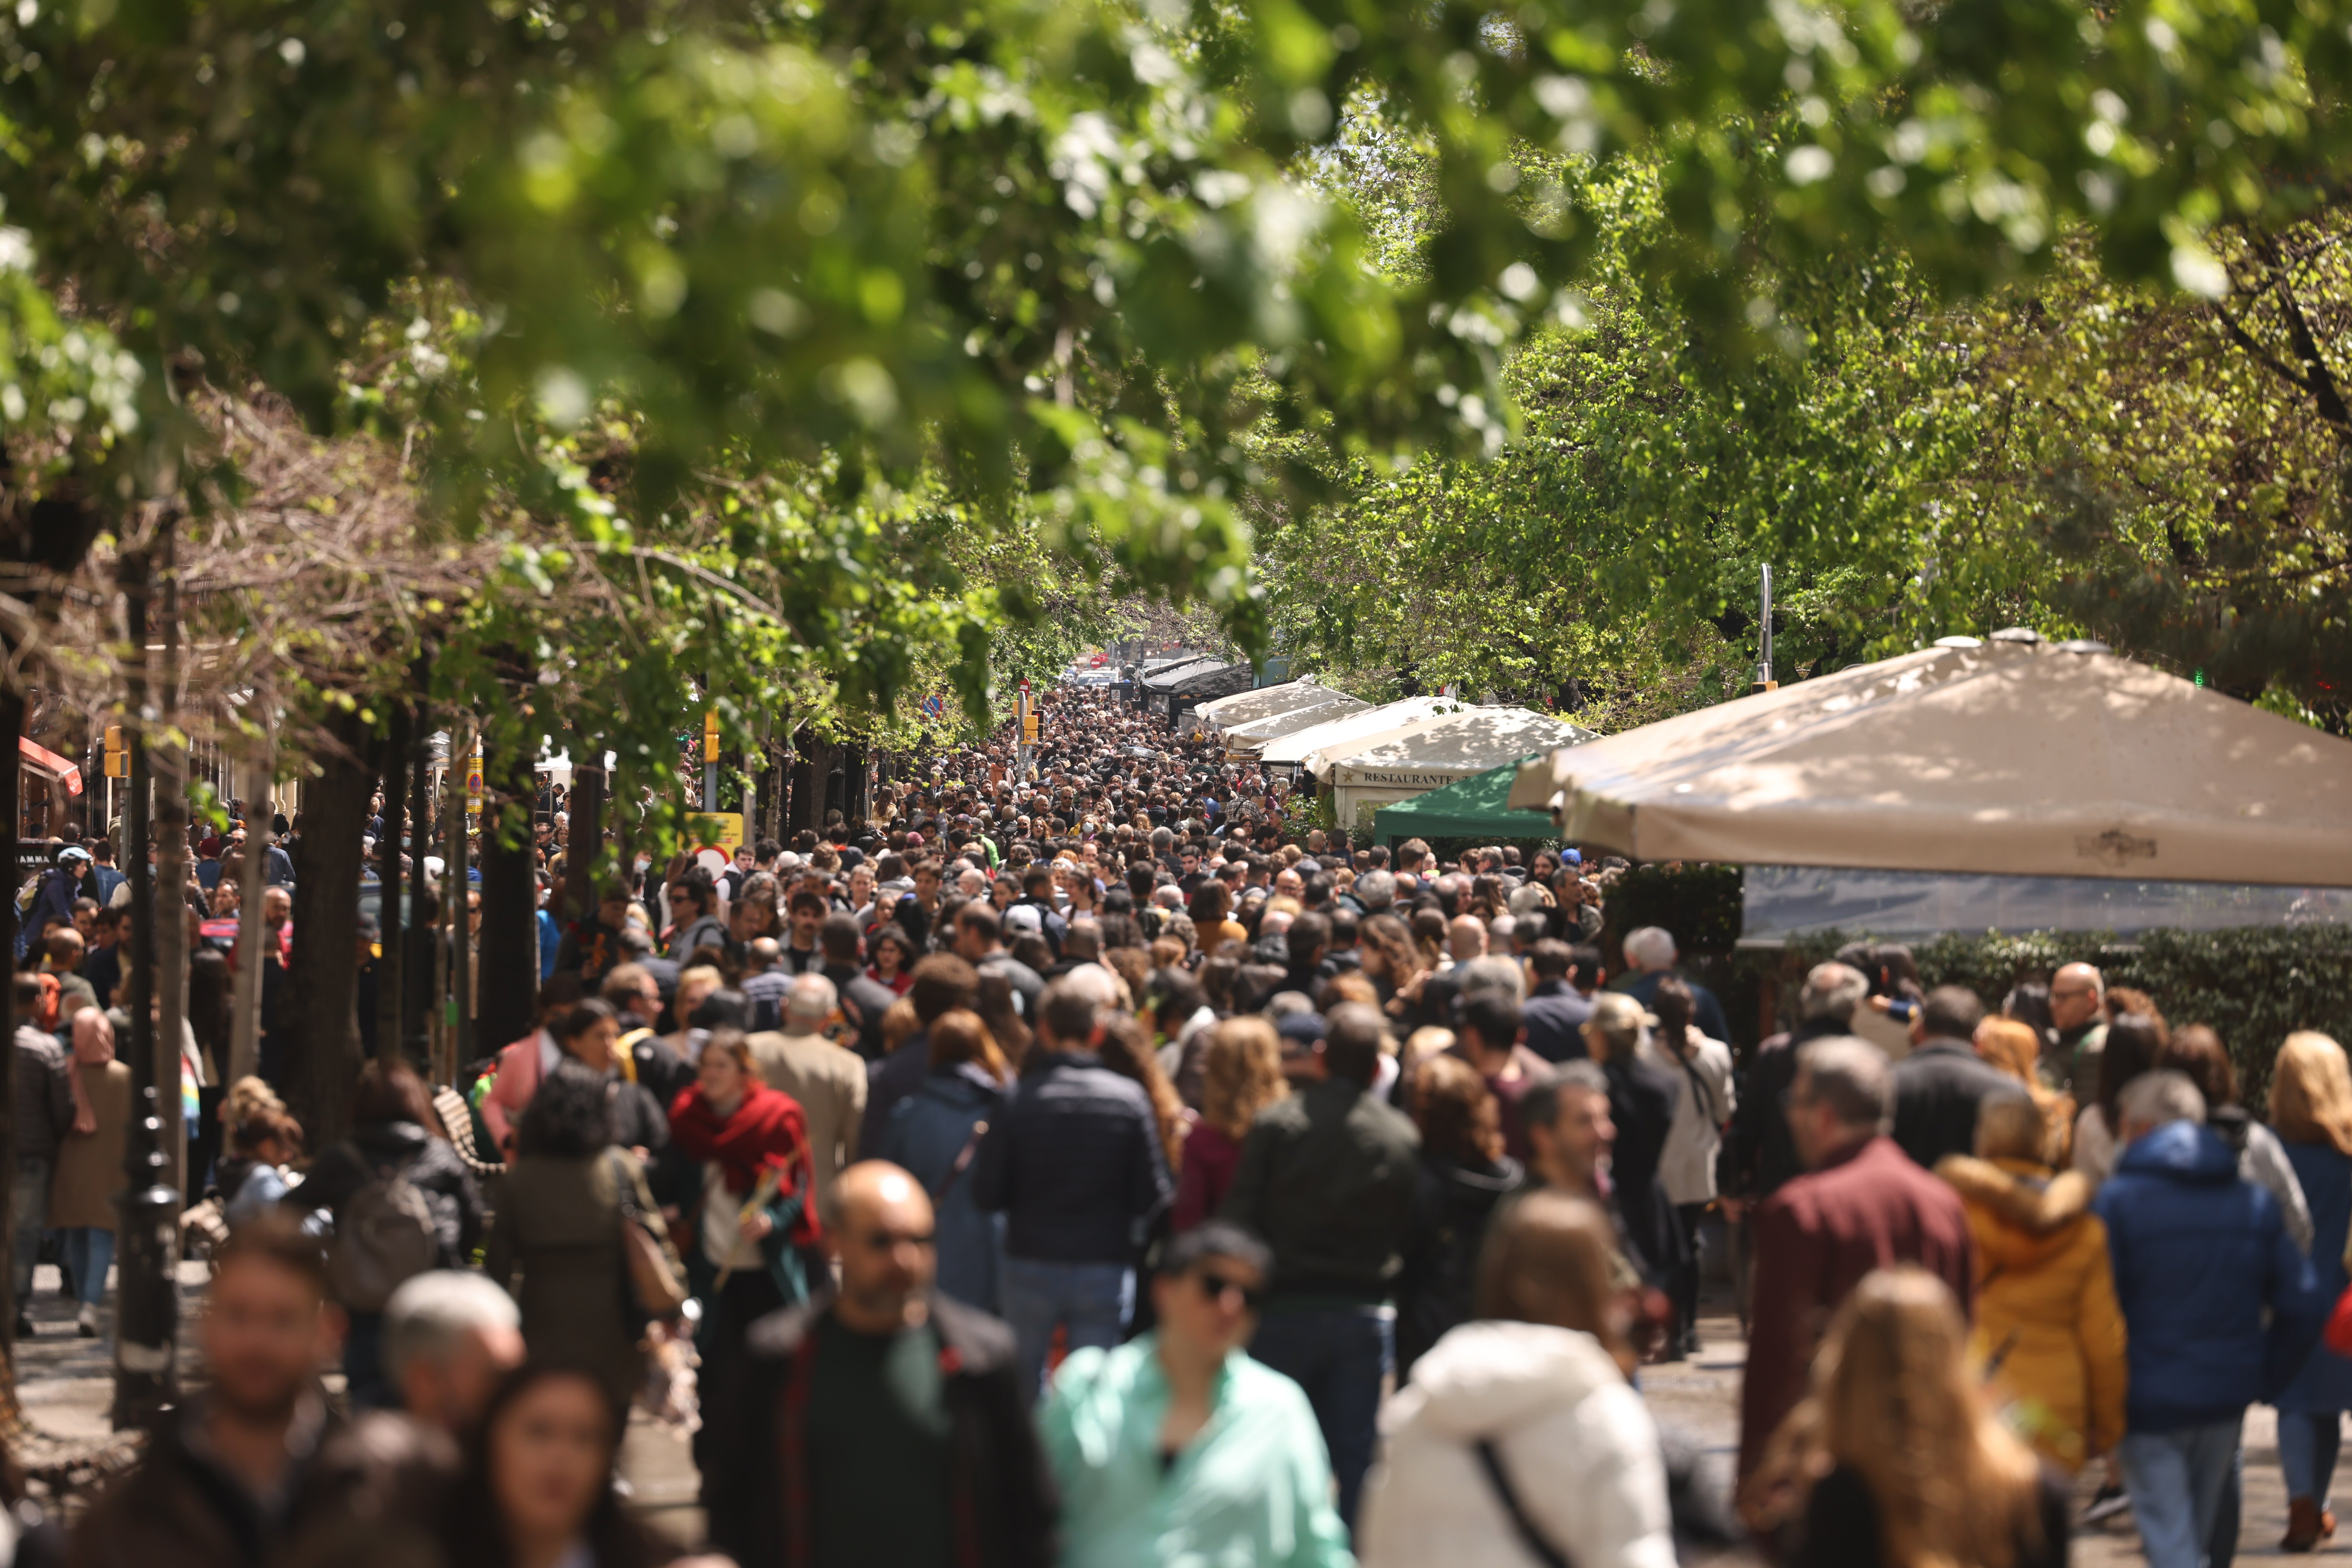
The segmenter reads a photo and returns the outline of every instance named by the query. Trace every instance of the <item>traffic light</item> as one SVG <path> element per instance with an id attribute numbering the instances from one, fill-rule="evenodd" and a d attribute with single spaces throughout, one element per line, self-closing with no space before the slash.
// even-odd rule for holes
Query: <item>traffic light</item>
<path id="1" fill-rule="evenodd" d="M 108 726 L 105 731 L 105 755 L 104 776 L 110 778 L 128 779 L 130 775 L 128 754 L 121 726 Z"/>

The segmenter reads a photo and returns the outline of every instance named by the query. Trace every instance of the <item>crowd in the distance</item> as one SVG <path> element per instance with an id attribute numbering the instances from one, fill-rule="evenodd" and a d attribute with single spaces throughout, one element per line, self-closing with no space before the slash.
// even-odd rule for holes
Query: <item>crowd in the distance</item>
<path id="1" fill-rule="evenodd" d="M 640 1564 L 683 1553 L 624 1507 L 612 1479 L 632 1404 L 683 1424 L 689 1411 L 709 1550 L 746 1564 L 1547 1563 L 1653 1568 L 1747 1541 L 1785 1563 L 2042 1568 L 2067 1558 L 2070 1474 L 2110 1468 L 2158 1568 L 2198 1568 L 2235 1542 L 2238 1421 L 2253 1400 L 2277 1403 L 2298 1547 L 2325 1538 L 2337 1413 L 2352 1405 L 2352 1362 L 2315 1346 L 2352 1223 L 2352 1073 L 2325 1036 L 2287 1040 L 2269 1084 L 2269 1126 L 2246 1115 L 2221 1042 L 2077 964 L 1987 1007 L 1962 987 L 1924 988 L 1903 949 L 1857 947 L 1804 977 L 1794 1030 L 1765 1040 L 1737 1072 L 1723 1006 L 1656 927 L 1598 945 L 1622 863 L 1554 851 L 1360 847 L 1289 825 L 1280 784 L 1098 694 L 1048 700 L 1032 777 L 1017 777 L 1012 741 L 942 757 L 877 792 L 871 819 L 600 888 L 593 912 L 551 934 L 540 1025 L 439 1094 L 404 1065 L 368 1068 L 347 1136 L 300 1166 L 301 1131 L 263 1084 L 234 1085 L 218 1185 L 229 1222 L 199 1335 L 210 1382 L 75 1531 L 79 1562 Z M 1724 1271 L 1748 1332 L 1738 1475 L 1718 1477 L 1643 1401 L 1638 1368 L 1699 1351 L 1702 1279 Z M 339 1359 L 346 1392 L 330 1401 L 315 1374 Z"/>

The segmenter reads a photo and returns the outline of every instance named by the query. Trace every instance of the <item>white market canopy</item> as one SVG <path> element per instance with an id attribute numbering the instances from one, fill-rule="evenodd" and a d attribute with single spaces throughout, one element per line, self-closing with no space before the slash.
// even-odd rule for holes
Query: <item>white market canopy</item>
<path id="1" fill-rule="evenodd" d="M 1556 718 L 1518 707 L 1475 707 L 1423 720 L 1391 732 L 1326 744 L 1306 763 L 1334 792 L 1338 820 L 1352 824 L 1362 807 L 1394 804 L 1486 772 L 1531 753 L 1579 746 L 1598 739 L 1594 732 Z"/>
<path id="2" fill-rule="evenodd" d="M 1223 726 L 1221 731 L 1230 752 L 1253 752 L 1274 741 L 1351 715 L 1370 711 L 1371 705 L 1339 691 L 1328 691 L 1324 700 L 1273 716 Z"/>
<path id="3" fill-rule="evenodd" d="M 1259 720 L 1320 707 L 1338 698 L 1352 703 L 1355 700 L 1319 685 L 1310 678 L 1244 691 L 1204 703 L 1195 709 L 1195 716 L 1207 725 L 1227 730 Z"/>
<path id="4" fill-rule="evenodd" d="M 2352 743 L 2089 646 L 1950 638 L 1944 645 L 1692 712 L 1533 761 L 1520 768 L 1508 805 L 1554 808 L 1565 837 L 1646 858 L 2015 875 L 2352 887 Z"/>
<path id="5" fill-rule="evenodd" d="M 1266 765 L 1297 766 L 1318 750 L 1339 743 L 1382 738 L 1428 718 L 1468 708 L 1468 704 L 1451 698 L 1423 696 L 1348 712 L 1286 732 L 1266 742 L 1258 757 Z"/>

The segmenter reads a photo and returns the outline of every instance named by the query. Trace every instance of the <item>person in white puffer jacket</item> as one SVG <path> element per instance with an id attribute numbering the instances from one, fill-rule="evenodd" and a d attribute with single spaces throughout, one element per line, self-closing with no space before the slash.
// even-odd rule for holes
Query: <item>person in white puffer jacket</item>
<path id="1" fill-rule="evenodd" d="M 1612 1230 L 1604 1213 L 1587 1201 L 1538 1191 L 1500 1215 L 1481 1266 L 1480 1320 L 1454 1328 L 1423 1355 L 1383 1416 L 1385 1448 L 1367 1482 L 1356 1542 L 1362 1568 L 1514 1568 L 1564 1562 L 1577 1568 L 1673 1568 L 1676 1561 L 1660 1438 L 1643 1401 L 1627 1382 L 1621 1306 L 1609 1286 Z"/>

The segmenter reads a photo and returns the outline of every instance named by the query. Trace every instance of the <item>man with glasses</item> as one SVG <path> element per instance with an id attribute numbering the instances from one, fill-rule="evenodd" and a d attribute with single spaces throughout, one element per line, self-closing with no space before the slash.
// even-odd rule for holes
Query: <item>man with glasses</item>
<path id="1" fill-rule="evenodd" d="M 2104 979 L 2101 971 L 2087 963 L 2071 963 L 2061 966 L 2053 975 L 2050 991 L 2051 1021 L 2057 1037 L 2055 1047 L 2044 1058 L 2041 1068 L 2046 1083 L 2069 1091 L 2077 1082 L 2095 1089 L 2106 1033 Z"/>
<path id="2" fill-rule="evenodd" d="M 1305 1568 L 1350 1563 L 1347 1533 L 1333 1509 L 1331 1471 L 1313 1410 L 1297 1384 L 1249 1357 L 1242 1349 L 1255 1329 L 1274 1262 L 1268 1248 L 1237 1226 L 1214 1219 L 1178 1236 L 1166 1248 L 1152 1283 L 1157 1329 L 1114 1349 L 1076 1350 L 1061 1367 L 1040 1418 L 1045 1446 L 1063 1502 L 1062 1563 L 1076 1568 L 1115 1568 L 1164 1562 L 1229 1562 Z"/>
<path id="3" fill-rule="evenodd" d="M 749 1331 L 746 1374 L 705 1389 L 712 1464 L 703 1477 L 711 1546 L 744 1563 L 797 1562 L 819 1568 L 963 1561 L 1040 1566 L 1053 1561 L 1055 1502 L 1007 1329 L 996 1320 L 932 1291 L 936 1265 L 933 1203 L 908 1172 L 884 1162 L 864 1162 L 842 1173 L 824 1215 L 826 1245 L 839 1264 L 839 1286 L 831 1295 L 765 1318 Z"/>

